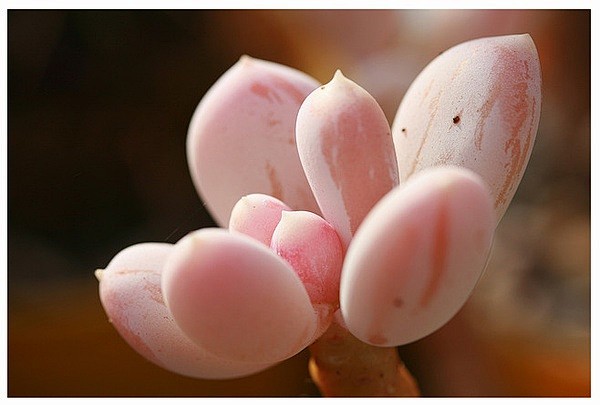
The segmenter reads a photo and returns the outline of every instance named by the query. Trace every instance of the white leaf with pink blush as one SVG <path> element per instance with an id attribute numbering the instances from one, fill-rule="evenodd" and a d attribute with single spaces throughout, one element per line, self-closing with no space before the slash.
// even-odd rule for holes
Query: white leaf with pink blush
<path id="1" fill-rule="evenodd" d="M 531 154 L 537 131 L 541 108 L 541 70 L 536 48 L 530 36 L 525 34 L 485 38 L 465 42 L 446 51 L 431 62 L 419 75 L 411 85 L 400 105 L 392 127 L 400 174 L 403 179 L 427 167 L 446 164 L 468 168 L 479 174 L 488 185 L 494 197 L 494 205 L 498 223 L 506 210 L 520 182 Z"/>
<path id="2" fill-rule="evenodd" d="M 490 248 L 495 225 L 495 221 L 490 192 L 479 176 L 465 169 L 445 166 L 427 169 L 412 177 L 408 182 L 392 191 L 377 203 L 359 228 L 349 247 L 343 266 L 340 290 L 341 310 L 348 329 L 358 338 L 372 345 L 385 346 L 397 346 L 412 342 L 433 332 L 451 319 L 467 300 L 484 269 Z"/>
<path id="3" fill-rule="evenodd" d="M 304 98 L 320 84 L 304 73 L 285 66 L 244 56 L 215 83 L 199 103 L 190 123 L 187 140 L 187 155 L 191 176 L 198 192 L 219 225 L 227 228 L 231 211 L 236 202 L 243 196 L 254 193 L 268 194 L 282 201 L 292 208 L 319 212 L 301 166 L 296 147 L 294 129 L 297 113 Z"/>
<path id="4" fill-rule="evenodd" d="M 312 92 L 303 103 L 298 114 L 296 129 L 298 149 L 303 167 L 324 218 L 335 227 L 341 239 L 345 249 L 348 245 L 353 234 L 364 217 L 378 200 L 399 182 L 395 153 L 389 124 L 381 108 L 369 93 L 347 78 L 338 70 L 332 80 L 327 84 Z"/>

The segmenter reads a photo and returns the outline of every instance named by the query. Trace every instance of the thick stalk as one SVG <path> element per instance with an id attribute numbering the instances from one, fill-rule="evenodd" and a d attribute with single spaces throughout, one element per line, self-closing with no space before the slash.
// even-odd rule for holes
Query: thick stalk
<path id="1" fill-rule="evenodd" d="M 368 345 L 359 340 L 349 333 L 345 328 L 334 322 L 321 338 L 310 346 L 311 358 L 309 364 L 309 373 L 324 397 L 410 397 L 419 396 L 419 390 L 416 382 L 399 358 L 396 348 L 385 348 Z"/>

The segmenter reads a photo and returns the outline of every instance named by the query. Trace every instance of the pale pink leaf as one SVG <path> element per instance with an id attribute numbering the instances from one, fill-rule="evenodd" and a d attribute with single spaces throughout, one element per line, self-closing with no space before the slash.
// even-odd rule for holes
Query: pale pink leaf
<path id="1" fill-rule="evenodd" d="M 219 357 L 237 361 L 268 363 L 284 360 L 304 349 L 314 334 L 317 326 L 317 317 L 301 281 L 289 264 L 260 242 L 244 234 L 231 232 L 220 228 L 205 228 L 187 235 L 177 243 L 165 266 L 162 282 L 166 303 L 179 327 L 199 346 Z"/>
<path id="2" fill-rule="evenodd" d="M 480 177 L 464 168 L 450 167 L 438 167 L 426 170 L 416 175 L 384 197 L 365 219 L 349 247 L 342 272 L 340 295 L 341 310 L 348 329 L 358 338 L 370 344 L 381 346 L 395 346 L 410 343 L 433 332 L 450 320 L 466 301 L 483 272 L 489 252 L 495 225 L 493 208 L 490 193 Z"/>
<path id="3" fill-rule="evenodd" d="M 525 34 L 477 39 L 463 43 L 444 52 L 430 63 L 413 82 L 402 101 L 392 127 L 401 178 L 405 179 L 427 167 L 446 164 L 457 165 L 471 169 L 480 175 L 492 190 L 497 221 L 501 219 L 516 190 L 526 168 L 537 132 L 541 107 L 541 81 L 540 64 L 535 46 L 530 36 Z"/>
<path id="4" fill-rule="evenodd" d="M 319 84 L 314 79 L 296 70 L 274 63 L 244 56 L 217 81 L 199 103 L 190 124 L 187 141 L 187 157 L 192 178 L 198 192 L 219 225 L 227 227 L 231 211 L 234 205 L 242 196 L 253 193 L 272 195 L 293 208 L 319 212 L 301 166 L 296 147 L 294 128 L 297 113 L 303 100 Z"/>
<path id="5" fill-rule="evenodd" d="M 345 77 L 338 71 L 329 83 L 312 92 L 303 103 L 298 114 L 296 130 L 297 142 L 301 161 L 324 218 L 336 229 L 345 248 L 363 219 L 375 203 L 398 183 L 398 175 L 397 166 L 390 128 L 385 116 L 379 105 L 364 89 Z"/>
<path id="6" fill-rule="evenodd" d="M 330 324 L 334 313 L 339 307 L 339 282 L 343 259 L 343 249 L 335 229 L 323 219 L 314 213 L 303 211 L 284 211 L 280 221 L 272 235 L 271 247 L 278 255 L 286 260 L 295 270 L 302 282 L 319 317 L 319 324 L 315 338 L 321 335 Z"/>
<path id="7" fill-rule="evenodd" d="M 220 359 L 197 346 L 183 334 L 174 321 L 169 311 L 165 305 L 161 289 L 161 274 L 165 261 L 173 249 L 173 245 L 164 243 L 142 243 L 125 248 L 113 258 L 105 270 L 96 271 L 100 282 L 99 287 L 101 302 L 112 324 L 128 344 L 144 357 L 157 365 L 173 372 L 192 377 L 211 379 L 236 378 L 258 372 L 273 364 L 253 364 Z"/>
<path id="8" fill-rule="evenodd" d="M 243 233 L 254 238 L 267 246 L 270 246 L 272 236 L 274 231 L 282 216 L 282 211 L 289 211 L 290 209 L 287 205 L 274 197 L 262 194 L 251 194 L 241 198 L 233 208 L 229 222 L 229 230 Z"/>

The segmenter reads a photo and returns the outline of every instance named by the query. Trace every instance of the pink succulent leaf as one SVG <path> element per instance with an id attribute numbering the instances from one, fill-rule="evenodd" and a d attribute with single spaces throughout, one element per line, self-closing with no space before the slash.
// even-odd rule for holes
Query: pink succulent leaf
<path id="1" fill-rule="evenodd" d="M 317 317 L 303 284 L 290 265 L 263 244 L 248 236 L 240 233 L 233 233 L 221 228 L 205 228 L 189 234 L 176 243 L 163 271 L 162 284 L 166 303 L 179 327 L 199 346 L 218 357 L 235 361 L 270 363 L 284 360 L 296 354 L 306 347 L 317 329 Z"/>
<path id="2" fill-rule="evenodd" d="M 462 43 L 444 52 L 430 63 L 415 80 L 407 92 L 399 108 L 392 127 L 400 174 L 403 179 L 427 167 L 446 164 L 463 166 L 477 172 L 489 186 L 493 195 L 497 222 L 501 219 L 516 190 L 526 168 L 536 136 L 539 121 L 541 104 L 541 81 L 540 64 L 535 46 L 530 36 L 525 34 L 485 38 Z"/>
<path id="3" fill-rule="evenodd" d="M 275 229 L 270 246 L 278 255 L 286 260 L 294 269 L 303 283 L 319 317 L 319 325 L 314 338 L 318 338 L 327 328 L 331 323 L 334 312 L 339 308 L 339 282 L 343 259 L 343 249 L 337 233 L 334 228 L 321 217 L 313 213 L 305 211 L 283 211 L 281 220 Z"/>
<path id="4" fill-rule="evenodd" d="M 251 194 L 241 198 L 233 208 L 229 222 L 229 230 L 243 233 L 254 238 L 267 246 L 270 246 L 273 233 L 282 216 L 282 211 L 291 211 L 288 206 L 276 198 L 262 194 Z"/>
<path id="5" fill-rule="evenodd" d="M 305 74 L 285 66 L 244 56 L 219 79 L 201 100 L 192 118 L 188 132 L 187 145 L 187 157 L 192 178 L 198 192 L 219 225 L 227 228 L 232 208 L 242 196 L 253 193 L 261 193 L 271 195 L 293 208 L 318 212 L 317 206 L 301 166 L 296 147 L 294 128 L 297 113 L 303 100 L 319 83 Z"/>
<path id="6" fill-rule="evenodd" d="M 187 376 L 208 379 L 219 379 L 241 377 L 258 372 L 273 365 L 242 362 L 221 359 L 207 352 L 196 345 L 178 328 L 164 302 L 161 286 L 161 275 L 163 266 L 173 249 L 173 245 L 164 243 L 142 243 L 125 248 L 113 258 L 105 270 L 98 270 L 100 296 L 102 304 L 111 322 L 125 341 L 141 355 L 155 364 L 173 372 Z"/>
<path id="7" fill-rule="evenodd" d="M 348 249 L 342 272 L 340 292 L 341 311 L 349 331 L 364 342 L 379 346 L 397 346 L 412 342 L 433 332 L 450 320 L 466 301 L 483 272 L 490 249 L 495 227 L 493 204 L 488 188 L 479 176 L 464 168 L 443 166 L 424 170 L 384 197 L 367 216 L 358 230 Z"/>
<path id="8" fill-rule="evenodd" d="M 386 117 L 377 102 L 363 89 L 337 71 L 333 79 L 327 84 L 313 91 L 303 103 L 298 114 L 296 129 L 297 144 L 301 162 L 324 218 L 336 229 L 345 249 L 363 219 L 375 203 L 398 183 L 398 172 L 391 132 Z"/>

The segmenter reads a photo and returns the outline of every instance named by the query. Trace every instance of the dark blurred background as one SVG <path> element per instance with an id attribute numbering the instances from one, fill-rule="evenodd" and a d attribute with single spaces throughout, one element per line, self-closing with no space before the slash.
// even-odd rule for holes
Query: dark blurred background
<path id="1" fill-rule="evenodd" d="M 427 63 L 446 48 L 466 40 L 492 35 L 530 32 L 538 48 L 543 72 L 543 103 L 541 123 L 529 167 L 511 208 L 501 223 L 486 274 L 465 308 L 445 327 L 425 339 L 398 349 L 426 396 L 590 396 L 590 10 L 421 11 L 363 10 L 158 11 L 62 11 L 8 10 L 8 396 L 319 396 L 307 373 L 306 351 L 270 370 L 251 377 L 228 381 L 206 381 L 176 376 L 145 361 L 126 345 L 108 322 L 99 301 L 94 269 L 104 267 L 121 248 L 143 241 L 177 241 L 189 231 L 214 224 L 204 210 L 188 174 L 185 153 L 186 127 L 199 100 L 217 78 L 244 54 L 293 66 L 326 83 L 337 68 L 372 93 L 391 121 L 408 85 Z"/>

